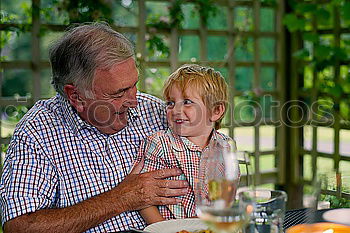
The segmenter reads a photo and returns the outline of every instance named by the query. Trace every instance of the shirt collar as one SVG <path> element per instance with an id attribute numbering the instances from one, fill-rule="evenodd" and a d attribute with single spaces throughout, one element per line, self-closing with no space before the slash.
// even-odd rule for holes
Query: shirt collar
<path id="1" fill-rule="evenodd" d="M 197 151 L 201 152 L 207 148 L 207 147 L 203 149 L 196 145 L 188 139 L 185 137 L 179 136 L 173 133 L 173 131 L 169 128 L 168 127 L 167 133 L 168 133 L 171 135 L 172 147 L 174 150 L 181 152 L 186 150 Z M 214 141 L 218 139 L 218 132 L 214 129 L 213 128 L 211 135 L 210 142 Z M 208 146 L 210 144 L 209 142 Z"/>
<path id="2" fill-rule="evenodd" d="M 61 107 L 63 116 L 66 121 L 75 133 L 82 129 L 83 128 L 88 128 L 93 127 L 82 119 L 81 118 L 73 107 L 64 97 L 59 94 L 57 94 L 57 98 L 58 102 Z"/>

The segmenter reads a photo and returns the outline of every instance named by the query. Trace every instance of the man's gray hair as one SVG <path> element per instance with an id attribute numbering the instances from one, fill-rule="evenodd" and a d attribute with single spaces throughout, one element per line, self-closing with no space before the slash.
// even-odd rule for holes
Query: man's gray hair
<path id="1" fill-rule="evenodd" d="M 115 64 L 134 56 L 134 51 L 132 43 L 121 34 L 112 29 L 107 23 L 89 23 L 69 29 L 62 38 L 57 41 L 50 49 L 49 55 L 52 69 L 52 83 L 56 91 L 66 98 L 67 97 L 63 89 L 66 84 L 73 84 L 83 94 L 88 98 L 93 98 L 92 85 L 96 69 L 109 69 Z"/>

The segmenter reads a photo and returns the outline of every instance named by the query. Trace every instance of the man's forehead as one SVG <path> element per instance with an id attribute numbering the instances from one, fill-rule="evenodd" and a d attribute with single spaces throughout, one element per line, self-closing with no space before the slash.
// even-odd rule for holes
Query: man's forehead
<path id="1" fill-rule="evenodd" d="M 138 79 L 138 71 L 136 68 L 134 59 L 132 57 L 120 62 L 116 63 L 109 69 L 97 69 L 95 73 L 95 77 L 93 83 L 94 89 L 100 89 L 102 84 L 103 89 L 112 90 L 127 88 L 133 85 Z"/>

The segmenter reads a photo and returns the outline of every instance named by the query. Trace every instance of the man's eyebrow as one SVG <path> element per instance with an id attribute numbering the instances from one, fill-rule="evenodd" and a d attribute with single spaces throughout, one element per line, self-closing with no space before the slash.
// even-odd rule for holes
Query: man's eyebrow
<path id="1" fill-rule="evenodd" d="M 133 85 L 125 88 L 120 89 L 110 95 L 116 95 L 128 90 L 129 89 L 130 89 L 135 86 L 138 82 L 140 80 L 137 80 Z"/>
<path id="2" fill-rule="evenodd" d="M 121 89 L 120 89 L 115 92 L 110 94 L 111 95 L 116 95 L 128 90 L 129 89 L 131 88 L 129 87 Z"/>

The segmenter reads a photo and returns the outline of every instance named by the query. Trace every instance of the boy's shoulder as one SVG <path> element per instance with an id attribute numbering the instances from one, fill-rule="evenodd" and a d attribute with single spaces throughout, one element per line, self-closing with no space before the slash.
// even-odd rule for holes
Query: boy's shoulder
<path id="1" fill-rule="evenodd" d="M 218 138 L 227 141 L 225 140 L 229 140 L 232 138 L 227 135 L 218 131 L 219 130 L 215 130 L 216 134 L 217 139 Z"/>
<path id="2" fill-rule="evenodd" d="M 147 139 L 149 141 L 155 141 L 166 140 L 170 140 L 173 136 L 173 135 L 169 129 L 165 129 L 167 130 L 160 130 L 148 136 Z"/>
<path id="3" fill-rule="evenodd" d="M 174 145 L 181 144 L 181 141 L 178 136 L 175 135 L 170 128 L 167 129 L 158 131 L 149 136 L 148 136 L 146 141 L 149 143 L 161 144 L 164 146 Z"/>

